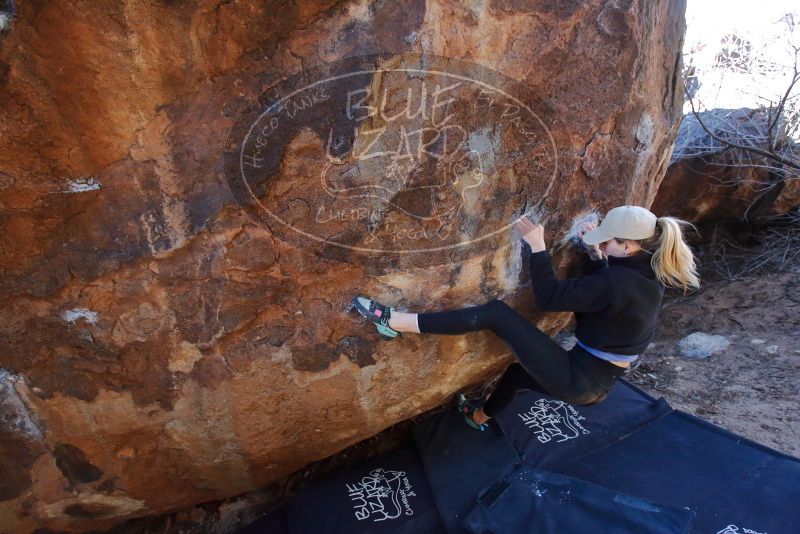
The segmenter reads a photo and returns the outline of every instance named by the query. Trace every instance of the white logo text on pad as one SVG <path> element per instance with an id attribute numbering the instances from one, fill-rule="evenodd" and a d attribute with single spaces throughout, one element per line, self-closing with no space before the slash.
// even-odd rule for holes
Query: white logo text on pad
<path id="1" fill-rule="evenodd" d="M 765 532 L 758 532 L 747 528 L 741 527 L 741 528 L 735 525 L 729 525 L 716 533 L 719 534 L 768 534 Z"/>
<path id="2" fill-rule="evenodd" d="M 378 468 L 371 471 L 368 476 L 364 476 L 361 481 L 354 484 L 346 484 L 348 495 L 353 504 L 355 516 L 359 521 L 371 518 L 374 522 L 378 522 L 397 518 L 404 514 L 410 516 L 414 513 L 408 500 L 409 497 L 416 497 L 409 480 L 404 471 L 394 471 Z"/>
<path id="3" fill-rule="evenodd" d="M 540 443 L 547 443 L 554 440 L 558 443 L 577 438 L 578 436 L 591 433 L 579 423 L 585 419 L 573 406 L 562 401 L 556 400 L 538 399 L 527 412 L 517 414 L 524 424 L 533 431 Z"/>

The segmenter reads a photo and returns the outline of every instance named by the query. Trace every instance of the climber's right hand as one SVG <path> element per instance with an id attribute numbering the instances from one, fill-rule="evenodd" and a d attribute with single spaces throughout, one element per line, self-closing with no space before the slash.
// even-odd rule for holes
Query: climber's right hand
<path id="1" fill-rule="evenodd" d="M 605 257 L 598 245 L 589 246 L 583 242 L 583 235 L 596 229 L 596 224 L 589 222 L 584 222 L 577 231 L 577 236 L 588 255 L 594 260 L 601 260 Z"/>

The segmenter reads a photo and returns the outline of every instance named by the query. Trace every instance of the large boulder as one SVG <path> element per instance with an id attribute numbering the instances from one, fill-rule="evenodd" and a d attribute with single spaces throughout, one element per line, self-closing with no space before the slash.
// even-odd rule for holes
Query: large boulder
<path id="1" fill-rule="evenodd" d="M 102 529 L 124 520 L 234 495 L 268 484 L 408 417 L 447 401 L 456 390 L 498 374 L 511 359 L 508 348 L 488 331 L 454 336 L 407 335 L 386 343 L 348 307 L 359 292 L 414 312 L 454 308 L 502 298 L 551 333 L 563 326 L 568 316 L 535 314 L 522 245 L 509 225 L 523 211 L 545 223 L 560 269 L 572 263 L 568 246 L 558 240 L 578 217 L 625 203 L 650 205 L 666 167 L 682 106 L 679 80 L 685 1 L 489 1 L 470 8 L 454 0 L 289 2 L 149 2 L 25 0 L 0 35 L 0 189 L 0 268 L 0 524 L 8 532 Z M 404 112 L 403 102 L 424 89 L 439 96 L 439 114 Z M 388 136 L 374 143 L 381 127 Z"/>
<path id="2" fill-rule="evenodd" d="M 731 109 L 717 108 L 697 114 L 688 113 L 682 119 L 669 166 L 652 207 L 655 214 L 675 216 L 693 222 L 701 228 L 723 226 L 735 234 L 740 230 L 747 232 L 760 228 L 796 210 L 800 202 L 800 173 L 778 162 L 746 150 L 731 147 L 719 139 L 726 139 L 738 145 L 766 148 L 771 119 L 763 109 Z M 789 160 L 800 161 L 800 146 L 789 137 L 784 136 L 776 153 Z"/>

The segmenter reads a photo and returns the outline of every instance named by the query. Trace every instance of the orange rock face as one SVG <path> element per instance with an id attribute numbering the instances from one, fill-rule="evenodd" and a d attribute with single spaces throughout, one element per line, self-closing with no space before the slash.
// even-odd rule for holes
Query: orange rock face
<path id="1" fill-rule="evenodd" d="M 157 514 L 258 488 L 446 400 L 457 390 L 500 373 L 513 356 L 489 331 L 456 336 L 407 335 L 388 343 L 349 309 L 353 295 L 367 294 L 402 310 L 425 311 L 467 306 L 501 297 L 551 333 L 565 324 L 566 316 L 535 314 L 522 244 L 509 225 L 524 211 L 545 224 L 560 267 L 568 267 L 574 254 L 558 241 L 576 217 L 625 203 L 650 204 L 663 174 L 680 115 L 679 64 L 685 4 L 680 1 L 486 2 L 473 9 L 454 1 L 168 2 L 27 0 L 0 35 L 0 222 L 0 330 L 0 523 L 7 532 L 102 529 L 136 516 Z"/>

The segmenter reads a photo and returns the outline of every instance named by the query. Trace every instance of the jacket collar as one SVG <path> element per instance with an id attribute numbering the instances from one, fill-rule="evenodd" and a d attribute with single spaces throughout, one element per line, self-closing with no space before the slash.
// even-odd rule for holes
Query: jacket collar
<path id="1" fill-rule="evenodd" d="M 652 255 L 645 251 L 641 251 L 636 254 L 625 257 L 620 257 L 608 256 L 608 262 L 609 266 L 619 266 L 631 269 L 644 276 L 655 279 L 655 274 L 652 268 L 651 263 Z"/>

